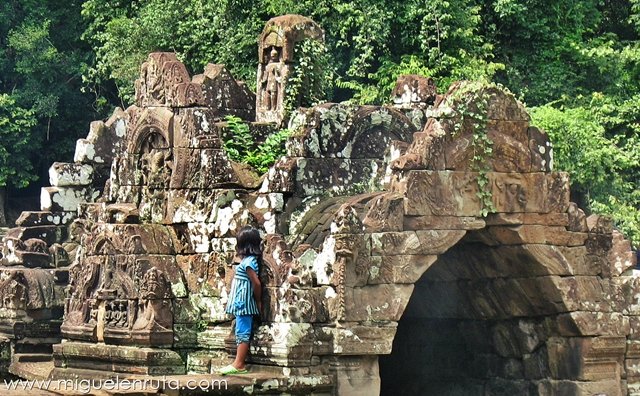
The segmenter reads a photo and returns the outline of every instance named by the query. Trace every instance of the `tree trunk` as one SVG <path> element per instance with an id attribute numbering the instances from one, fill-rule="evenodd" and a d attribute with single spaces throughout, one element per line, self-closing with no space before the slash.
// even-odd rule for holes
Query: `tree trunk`
<path id="1" fill-rule="evenodd" d="M 0 186 L 0 226 L 6 226 L 7 224 L 5 211 L 6 195 L 7 191 L 5 186 Z"/>

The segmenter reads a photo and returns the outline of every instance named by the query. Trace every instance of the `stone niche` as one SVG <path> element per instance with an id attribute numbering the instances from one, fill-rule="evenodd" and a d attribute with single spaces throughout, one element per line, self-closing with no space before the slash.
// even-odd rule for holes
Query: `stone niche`
<path id="1" fill-rule="evenodd" d="M 256 121 L 275 123 L 279 125 L 284 121 L 285 103 L 285 92 L 287 85 L 287 80 L 296 66 L 295 51 L 296 45 L 306 39 L 324 41 L 324 32 L 320 26 L 310 19 L 299 15 L 286 15 L 274 18 L 267 22 L 259 39 L 258 56 L 259 63 L 257 76 Z M 293 97 L 293 108 L 297 107 L 300 103 Z"/>
<path id="2" fill-rule="evenodd" d="M 54 360 L 53 379 L 196 373 L 210 375 L 234 353 L 233 320 L 224 313 L 234 269 L 235 232 L 248 223 L 265 231 L 261 276 L 265 309 L 251 345 L 251 371 L 277 379 L 280 393 L 361 395 L 433 392 L 440 394 L 531 394 L 620 395 L 640 390 L 638 296 L 640 286 L 630 245 L 605 217 L 589 216 L 569 201 L 569 175 L 553 170 L 552 146 L 545 132 L 533 127 L 523 105 L 498 87 L 459 82 L 438 96 L 433 80 L 418 76 L 400 77 L 392 106 L 362 106 L 328 103 L 291 113 L 287 153 L 263 175 L 226 157 L 222 142 L 234 136 L 224 116 L 241 116 L 259 141 L 280 128 L 284 87 L 269 92 L 262 78 L 270 64 L 282 74 L 295 64 L 295 44 L 305 38 L 322 39 L 323 31 L 307 18 L 289 15 L 269 20 L 260 39 L 257 96 L 231 77 L 223 65 L 207 65 L 203 74 L 191 78 L 173 53 L 151 53 L 136 84 L 136 104 L 91 127 L 91 133 L 78 146 L 74 165 L 55 164 L 46 210 L 26 213 L 5 239 L 0 274 L 0 330 L 13 342 L 18 356 L 26 342 L 49 343 L 39 356 Z M 485 128 L 493 151 L 482 160 L 488 171 L 480 174 L 473 162 L 477 128 Z M 486 102 L 486 125 L 478 125 L 463 116 L 459 106 L 476 109 L 478 101 Z M 492 210 L 488 215 L 478 193 L 482 190 L 490 195 Z M 275 389 L 254 387 L 255 393 L 275 393 Z M 12 371 L 20 372 L 17 358 Z"/>

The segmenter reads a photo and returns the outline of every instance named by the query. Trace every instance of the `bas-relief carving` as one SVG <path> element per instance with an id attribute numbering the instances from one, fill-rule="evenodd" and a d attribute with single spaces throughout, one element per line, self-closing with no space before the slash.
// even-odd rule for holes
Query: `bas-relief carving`
<path id="1" fill-rule="evenodd" d="M 268 111 L 274 111 L 278 109 L 279 105 L 282 101 L 283 87 L 283 82 L 284 62 L 281 60 L 279 52 L 275 47 L 271 47 L 269 58 L 269 62 L 264 67 L 261 80 L 261 89 L 263 93 L 262 102 L 262 107 Z"/>

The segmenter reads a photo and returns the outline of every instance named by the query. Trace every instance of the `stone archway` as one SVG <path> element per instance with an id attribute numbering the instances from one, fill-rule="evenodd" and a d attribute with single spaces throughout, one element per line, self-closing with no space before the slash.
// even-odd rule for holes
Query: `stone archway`
<path id="1" fill-rule="evenodd" d="M 485 231 L 476 231 L 469 234 L 435 261 L 416 283 L 412 296 L 399 323 L 391 354 L 380 358 L 381 394 L 448 395 L 482 395 L 595 394 L 622 395 L 621 374 L 626 344 L 624 317 L 611 313 L 611 303 L 603 291 L 607 286 L 576 248 L 537 244 L 510 245 L 500 244 L 490 246 L 482 242 Z M 598 316 L 608 322 L 605 326 L 597 326 Z M 594 314 L 590 310 L 602 311 L 600 315 Z"/>

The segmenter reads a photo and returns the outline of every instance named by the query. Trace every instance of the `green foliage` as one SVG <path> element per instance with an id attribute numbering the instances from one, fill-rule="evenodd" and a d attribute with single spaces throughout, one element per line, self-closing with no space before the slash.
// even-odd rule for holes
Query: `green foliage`
<path id="1" fill-rule="evenodd" d="M 320 103 L 327 100 L 332 90 L 333 75 L 333 71 L 326 47 L 322 42 L 310 39 L 305 39 L 294 48 L 296 62 L 293 69 L 287 80 L 285 101 L 284 104 L 285 114 L 291 114 L 298 107 L 309 107 Z"/>
<path id="2" fill-rule="evenodd" d="M 286 154 L 285 143 L 291 134 L 288 129 L 284 129 L 270 135 L 260 144 L 256 143 L 251 133 L 248 125 L 239 118 L 234 116 L 227 116 L 225 119 L 232 136 L 224 141 L 224 149 L 230 159 L 234 161 L 248 164 L 261 174 L 266 172 L 278 159 Z"/>
<path id="3" fill-rule="evenodd" d="M 33 128 L 37 123 L 33 110 L 24 109 L 18 106 L 13 98 L 6 94 L 0 94 L 0 187 L 12 185 L 16 187 L 26 187 L 35 177 L 33 174 L 33 167 L 28 155 L 31 150 L 31 140 Z"/>
<path id="4" fill-rule="evenodd" d="M 229 115 L 224 118 L 232 135 L 232 138 L 225 141 L 224 146 L 225 151 L 231 160 L 238 162 L 246 162 L 246 159 L 252 151 L 253 146 L 255 145 L 253 137 L 251 134 L 249 126 L 238 117 Z"/>
<path id="5" fill-rule="evenodd" d="M 5 98 L 3 106 L 19 112 L 13 115 L 19 119 L 29 119 L 34 125 L 21 125 L 21 139 L 26 139 L 25 146 L 12 151 L 11 168 L 16 170 L 20 166 L 19 177 L 11 183 L 16 186 L 24 186 L 44 173 L 53 161 L 71 157 L 75 139 L 86 133 L 87 124 L 98 116 L 92 108 L 92 97 L 81 92 L 82 81 L 81 76 L 85 64 L 91 56 L 91 49 L 80 42 L 80 36 L 85 27 L 81 20 L 79 3 L 52 0 L 42 1 L 28 0 L 22 1 L 8 0 L 0 3 L 0 95 L 9 95 L 11 103 Z"/>
<path id="6" fill-rule="evenodd" d="M 459 134 L 463 128 L 471 128 L 472 132 L 471 146 L 473 150 L 472 164 L 472 171 L 477 172 L 478 191 L 476 194 L 482 206 L 482 216 L 485 217 L 490 213 L 496 212 L 492 198 L 491 186 L 489 183 L 488 174 L 491 170 L 488 161 L 493 151 L 493 141 L 488 137 L 487 128 L 487 112 L 489 99 L 487 92 L 488 84 L 481 82 L 465 82 L 450 98 L 449 104 L 455 111 L 456 124 L 454 126 L 454 135 Z"/>
<path id="7" fill-rule="evenodd" d="M 616 223 L 637 246 L 640 241 L 638 210 L 640 206 L 640 192 L 637 188 L 640 182 L 640 141 L 638 132 L 639 98 L 634 99 L 635 110 L 631 112 L 635 121 L 635 125 L 628 122 L 624 125 L 631 125 L 628 131 L 628 135 L 620 133 L 611 135 L 606 132 L 616 124 L 620 125 L 622 120 L 629 116 L 629 102 L 619 111 L 615 105 L 600 95 L 595 95 L 592 101 L 581 106 L 557 108 L 548 104 L 531 110 L 533 122 L 547 131 L 554 146 L 554 153 L 556 169 L 567 171 L 571 175 L 572 192 L 583 194 L 593 211 L 610 215 Z"/>

